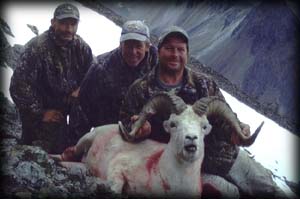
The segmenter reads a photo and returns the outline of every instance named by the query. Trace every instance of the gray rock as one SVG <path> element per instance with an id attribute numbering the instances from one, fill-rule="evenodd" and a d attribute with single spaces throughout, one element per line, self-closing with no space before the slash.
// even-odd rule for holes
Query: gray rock
<path id="1" fill-rule="evenodd" d="M 4 67 L 6 65 L 5 64 L 12 68 L 13 69 L 15 68 L 20 55 L 24 50 L 24 46 L 18 44 L 11 47 L 7 40 L 5 36 L 5 33 L 9 35 L 10 36 L 14 37 L 9 26 L 8 25 L 1 17 L 0 20 L 0 42 L 1 40 L 0 45 L 1 50 L 0 53 L 0 67 Z"/>
<path id="2" fill-rule="evenodd" d="M 5 138 L 16 138 L 18 141 L 21 137 L 21 123 L 15 105 L 5 98 L 4 94 L 1 91 L 0 96 L 0 105 L 1 103 L 0 111 L 1 115 L 0 116 L 0 120 L 1 124 L 0 129 L 0 135 L 2 139 Z"/>
<path id="3" fill-rule="evenodd" d="M 38 147 L 14 144 L 7 144 L 1 148 L 1 161 L 5 163 L 1 166 L 1 173 L 2 185 L 1 190 L 3 195 L 10 197 L 17 197 L 25 198 L 33 196 L 36 197 L 58 197 L 63 198 L 76 197 L 89 197 L 94 198 L 98 195 L 104 195 L 112 197 L 117 197 L 111 193 L 109 188 L 105 182 L 91 175 L 87 169 L 85 174 L 78 170 L 66 169 L 50 158 L 48 154 Z M 8 143 L 5 139 L 2 141 Z"/>

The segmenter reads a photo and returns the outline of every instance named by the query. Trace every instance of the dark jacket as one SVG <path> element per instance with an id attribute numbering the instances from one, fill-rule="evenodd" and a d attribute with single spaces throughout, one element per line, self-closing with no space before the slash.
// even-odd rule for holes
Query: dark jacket
<path id="1" fill-rule="evenodd" d="M 169 92 L 169 90 L 159 84 L 156 76 L 158 65 L 146 76 L 137 80 L 132 84 L 127 93 L 123 104 L 120 111 L 120 120 L 122 123 L 121 133 L 124 139 L 131 142 L 137 142 L 147 138 L 133 138 L 127 135 L 130 132 L 132 123 L 130 120 L 131 116 L 139 114 L 139 113 L 150 98 L 154 96 L 157 92 L 165 91 Z M 212 124 L 213 128 L 211 133 L 205 138 L 205 157 L 203 167 L 206 172 L 220 174 L 226 174 L 234 162 L 238 152 L 238 148 L 229 141 L 228 137 L 219 134 L 225 132 L 219 131 L 218 127 Z M 217 85 L 209 76 L 192 70 L 188 68 L 185 68 L 184 73 L 183 82 L 181 86 L 177 88 L 174 88 L 173 92 L 184 100 L 188 104 L 192 104 L 197 100 L 203 97 L 214 96 L 218 96 L 223 99 L 224 98 Z M 162 122 L 169 118 L 163 118 L 166 116 L 159 117 L 156 114 L 155 117 L 150 118 L 151 132 L 148 138 L 167 143 L 169 140 L 169 134 L 164 132 Z M 221 152 L 224 150 L 225 148 L 225 152 Z"/>
<path id="2" fill-rule="evenodd" d="M 57 45 L 56 38 L 53 30 L 50 26 L 49 30 L 31 40 L 26 44 L 26 48 L 24 52 L 21 56 L 20 61 L 12 76 L 10 88 L 11 95 L 17 107 L 20 112 L 23 125 L 27 126 L 29 131 L 42 120 L 43 115 L 46 109 L 56 109 L 61 111 L 66 116 L 69 112 L 70 106 L 68 98 L 73 91 L 78 88 L 93 59 L 92 51 L 88 44 L 79 36 L 76 34 L 74 40 L 64 47 Z"/>
<path id="3" fill-rule="evenodd" d="M 146 53 L 145 57 L 137 67 L 131 68 L 124 62 L 121 55 L 120 48 L 115 49 L 110 52 L 104 54 L 97 57 L 98 63 L 92 65 L 84 79 L 83 83 L 82 83 L 79 97 L 80 101 L 80 104 L 88 119 L 90 127 L 93 127 L 105 124 L 117 123 L 118 121 L 119 110 L 123 99 L 129 87 L 136 79 L 141 77 L 151 70 L 153 66 L 157 63 L 157 51 L 155 47 L 151 46 L 148 53 Z"/>

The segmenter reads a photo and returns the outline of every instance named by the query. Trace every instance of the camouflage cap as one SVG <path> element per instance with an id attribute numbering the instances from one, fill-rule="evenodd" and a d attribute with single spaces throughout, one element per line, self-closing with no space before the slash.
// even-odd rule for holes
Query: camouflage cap
<path id="1" fill-rule="evenodd" d="M 145 41 L 149 40 L 150 36 L 149 29 L 147 25 L 143 22 L 139 20 L 131 20 L 133 21 L 128 21 L 123 25 L 120 40 L 120 42 L 127 40 L 134 40 Z"/>
<path id="2" fill-rule="evenodd" d="M 73 18 L 79 20 L 80 17 L 78 8 L 77 7 L 73 5 L 68 3 L 66 3 L 59 5 L 55 10 L 54 14 L 54 18 L 55 18 L 59 20 L 66 18 Z"/>
<path id="3" fill-rule="evenodd" d="M 164 42 L 167 37 L 171 34 L 176 34 L 176 33 L 180 35 L 186 40 L 187 46 L 188 48 L 189 37 L 186 31 L 180 27 L 176 26 L 172 26 L 170 27 L 163 31 L 163 32 L 159 38 L 158 45 L 158 49 L 160 49 L 160 48 Z"/>

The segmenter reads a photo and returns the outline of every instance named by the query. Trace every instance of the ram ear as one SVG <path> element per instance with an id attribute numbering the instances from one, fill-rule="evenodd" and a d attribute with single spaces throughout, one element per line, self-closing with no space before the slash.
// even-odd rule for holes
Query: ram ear
<path id="1" fill-rule="evenodd" d="M 205 122 L 202 126 L 202 128 L 204 135 L 208 135 L 211 131 L 212 127 L 208 121 L 207 123 Z"/>
<path id="2" fill-rule="evenodd" d="M 171 133 L 172 132 L 171 129 L 173 128 L 177 128 L 178 124 L 177 120 L 176 119 L 176 115 L 175 113 L 171 113 L 169 119 L 164 121 L 163 124 L 164 129 L 167 133 Z"/>

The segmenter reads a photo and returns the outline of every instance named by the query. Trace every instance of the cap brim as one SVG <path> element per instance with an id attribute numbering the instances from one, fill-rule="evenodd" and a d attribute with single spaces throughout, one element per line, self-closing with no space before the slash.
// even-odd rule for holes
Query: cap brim
<path id="1" fill-rule="evenodd" d="M 63 14 L 65 15 L 56 16 L 55 18 L 59 20 L 67 18 L 73 18 L 79 20 L 79 17 L 73 14 Z"/>
<path id="2" fill-rule="evenodd" d="M 132 40 L 145 41 L 148 39 L 146 36 L 136 33 L 126 33 L 128 34 L 121 35 L 120 40 L 120 42 L 128 40 Z"/>
<path id="3" fill-rule="evenodd" d="M 187 43 L 189 40 L 188 35 L 180 31 L 171 31 L 173 32 L 169 32 L 164 35 L 163 36 L 161 40 L 163 40 L 172 34 L 176 34 L 180 35 L 184 37 Z"/>

